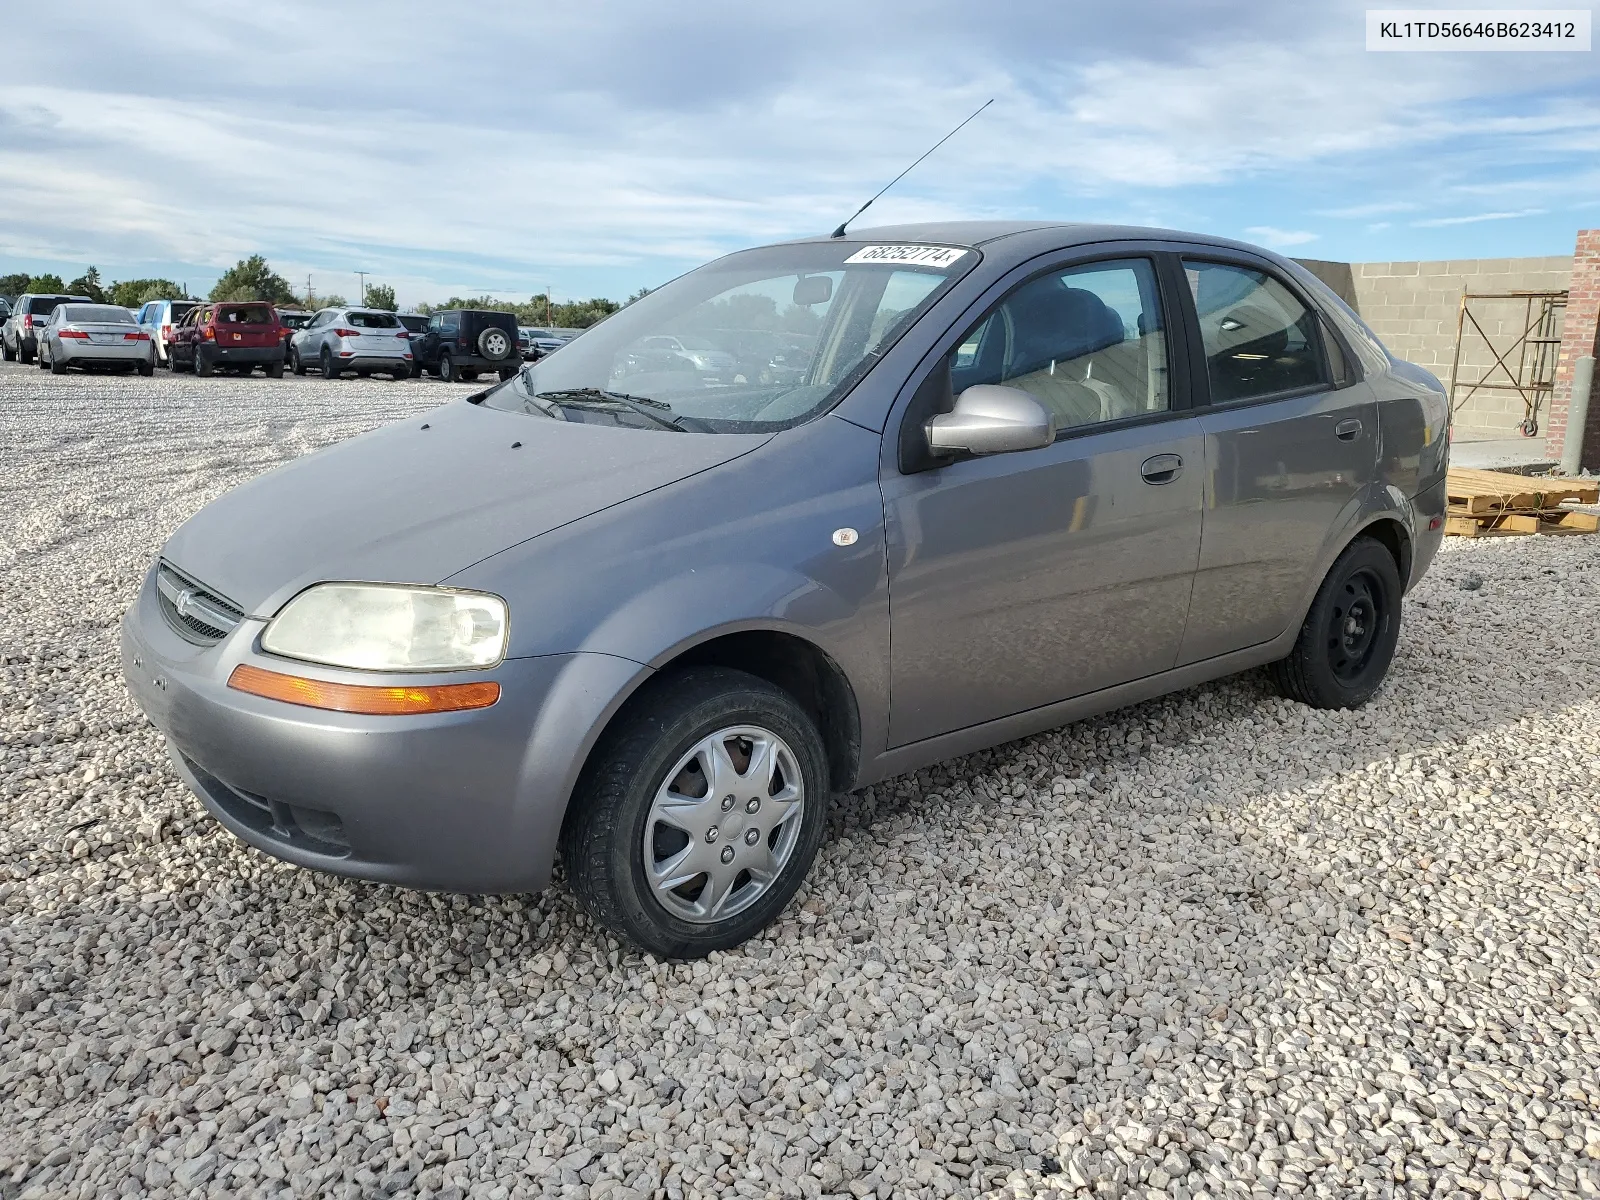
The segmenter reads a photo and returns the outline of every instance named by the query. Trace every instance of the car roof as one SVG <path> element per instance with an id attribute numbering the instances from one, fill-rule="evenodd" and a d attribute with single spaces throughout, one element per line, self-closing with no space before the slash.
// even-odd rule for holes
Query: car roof
<path id="1" fill-rule="evenodd" d="M 976 220 L 972 221 L 931 221 L 850 229 L 842 241 L 859 242 L 925 242 L 977 248 L 1029 234 L 1048 232 L 1058 235 L 1050 240 L 1062 247 L 1108 241 L 1145 240 L 1167 240 L 1200 243 L 1250 251 L 1257 254 L 1266 253 L 1258 246 L 1214 236 L 1164 228 L 1098 223 L 1058 221 Z M 834 241 L 829 235 L 820 234 L 811 237 L 795 239 L 786 244 Z"/>

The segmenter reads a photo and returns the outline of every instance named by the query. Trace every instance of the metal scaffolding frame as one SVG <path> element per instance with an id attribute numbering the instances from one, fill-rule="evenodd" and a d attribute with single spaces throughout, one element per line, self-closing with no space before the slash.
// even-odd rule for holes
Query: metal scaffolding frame
<path id="1" fill-rule="evenodd" d="M 1450 372 L 1449 394 L 1452 415 L 1477 391 L 1517 391 L 1524 405 L 1523 419 L 1518 428 L 1525 438 L 1538 435 L 1540 411 L 1552 391 L 1560 341 L 1558 313 L 1564 313 L 1568 291 L 1514 291 L 1498 293 L 1465 293 L 1460 300 L 1454 355 Z M 1482 327 L 1472 306 L 1475 301 L 1522 301 L 1524 306 L 1522 331 L 1502 352 Z M 1469 322 L 1495 360 L 1476 380 L 1459 380 L 1465 330 Z M 1505 377 L 1505 382 L 1493 381 L 1497 371 Z M 1509 361 L 1514 353 L 1516 357 L 1514 368 Z"/>

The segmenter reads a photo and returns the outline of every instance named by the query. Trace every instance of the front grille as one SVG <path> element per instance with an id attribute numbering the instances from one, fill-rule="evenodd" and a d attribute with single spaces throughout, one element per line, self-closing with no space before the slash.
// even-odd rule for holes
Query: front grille
<path id="1" fill-rule="evenodd" d="M 169 623 L 184 639 L 199 645 L 213 645 L 231 633 L 244 618 L 242 609 L 162 561 L 157 566 L 156 583 L 161 610 Z"/>

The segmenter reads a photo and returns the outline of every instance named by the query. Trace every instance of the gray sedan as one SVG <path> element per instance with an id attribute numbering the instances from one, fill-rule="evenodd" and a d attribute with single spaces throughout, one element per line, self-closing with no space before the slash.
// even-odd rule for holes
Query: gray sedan
<path id="1" fill-rule="evenodd" d="M 150 335 L 140 327 L 133 312 L 121 306 L 101 304 L 62 304 L 55 307 L 39 335 L 38 366 L 55 374 L 63 374 L 71 367 L 127 371 L 149 376 L 154 370 L 154 349 Z"/>
<path id="2" fill-rule="evenodd" d="M 500 385 L 281 467 L 212 502 L 167 541 L 123 625 L 123 670 L 133 694 L 170 743 L 176 767 L 223 826 L 270 854 L 315 869 L 404 885 L 474 892 L 526 892 L 545 886 L 559 851 L 571 888 L 601 923 L 655 954 L 695 957 L 749 938 L 790 902 L 818 850 L 829 806 L 885 777 L 1266 663 L 1286 696 L 1319 708 L 1358 707 L 1379 691 L 1400 637 L 1403 594 L 1428 568 L 1442 537 L 1448 410 L 1436 378 L 1391 356 L 1352 311 L 1301 266 L 1266 251 L 1217 238 L 1115 226 L 977 223 L 904 226 L 754 249 L 724 257 L 651 293 Z M 794 338 L 783 376 L 715 378 L 678 354 L 640 355 L 646 339 L 764 347 L 776 330 Z"/>

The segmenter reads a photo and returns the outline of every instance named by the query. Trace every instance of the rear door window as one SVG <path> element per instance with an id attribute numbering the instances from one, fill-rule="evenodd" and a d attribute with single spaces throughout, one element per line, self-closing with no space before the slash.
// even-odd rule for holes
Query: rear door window
<path id="1" fill-rule="evenodd" d="M 1199 324 L 1213 404 L 1249 400 L 1327 385 L 1317 330 L 1317 319 L 1285 284 L 1264 271 L 1247 266 L 1184 259 L 1184 268 Z"/>

